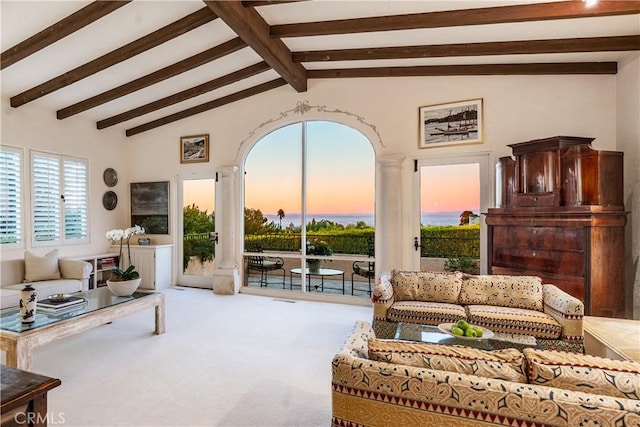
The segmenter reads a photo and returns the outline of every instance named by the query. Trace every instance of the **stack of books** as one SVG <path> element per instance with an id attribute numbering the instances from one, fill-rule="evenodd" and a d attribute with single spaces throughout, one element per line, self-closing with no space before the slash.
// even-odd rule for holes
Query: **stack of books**
<path id="1" fill-rule="evenodd" d="M 99 269 L 103 269 L 104 270 L 114 268 L 116 265 L 116 261 L 115 257 L 109 257 L 107 258 L 103 258 L 100 260 L 100 264 Z"/>
<path id="2" fill-rule="evenodd" d="M 37 311 L 41 311 L 45 313 L 64 314 L 86 307 L 87 303 L 84 297 L 69 296 L 61 299 L 54 299 L 50 297 L 37 302 Z"/>

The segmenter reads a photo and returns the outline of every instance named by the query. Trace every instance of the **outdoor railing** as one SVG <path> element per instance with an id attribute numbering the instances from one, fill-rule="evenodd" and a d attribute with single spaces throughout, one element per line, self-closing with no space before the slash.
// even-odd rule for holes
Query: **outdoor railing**
<path id="1" fill-rule="evenodd" d="M 369 255 L 373 248 L 373 235 L 353 234 L 355 235 L 345 234 L 334 235 L 307 233 L 306 237 L 308 241 L 320 240 L 326 242 L 332 250 L 334 254 Z M 245 236 L 245 248 L 259 246 L 264 250 L 286 252 L 299 252 L 301 247 L 301 235 L 290 233 L 274 233 L 272 234 L 254 234 Z"/>
<path id="2" fill-rule="evenodd" d="M 430 235 L 421 232 L 421 257 L 442 258 L 480 258 L 480 240 L 478 228 L 477 232 L 471 230 L 460 235 L 449 236 L 439 235 Z M 307 240 L 319 239 L 326 242 L 335 254 L 364 255 L 371 255 L 375 253 L 373 234 L 369 235 L 357 234 L 352 235 L 348 234 L 331 235 L 307 233 Z M 288 233 L 274 233 L 272 234 L 257 234 L 245 236 L 245 248 L 258 246 L 267 251 L 292 252 L 299 252 L 301 244 L 301 235 Z"/>
<path id="3" fill-rule="evenodd" d="M 187 241 L 200 240 L 210 240 L 209 233 L 190 233 L 192 234 L 188 234 L 184 235 L 183 240 Z"/>
<path id="4" fill-rule="evenodd" d="M 470 231 L 456 236 L 431 235 L 427 233 L 421 233 L 421 257 L 442 258 L 480 258 L 480 241 L 479 232 Z M 325 241 L 335 254 L 364 255 L 372 255 L 375 251 L 373 245 L 374 236 L 365 234 L 342 234 L 332 235 L 308 233 L 306 238 L 311 241 L 315 239 Z M 299 252 L 301 245 L 301 235 L 290 233 L 270 233 L 266 234 L 245 235 L 245 247 L 253 247 L 257 245 L 267 251 L 290 252 Z M 185 242 L 201 243 L 195 247 L 200 249 L 200 245 L 210 242 L 207 246 L 214 246 L 209 233 L 194 233 L 183 236 Z"/>

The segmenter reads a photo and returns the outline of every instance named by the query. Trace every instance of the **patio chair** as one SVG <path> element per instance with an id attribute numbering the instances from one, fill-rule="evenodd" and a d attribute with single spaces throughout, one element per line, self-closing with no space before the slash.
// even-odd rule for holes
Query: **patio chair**
<path id="1" fill-rule="evenodd" d="M 260 286 L 268 287 L 268 273 L 271 271 L 282 270 L 283 277 L 282 282 L 283 290 L 285 287 L 286 270 L 284 268 L 284 260 L 280 257 L 270 257 L 262 255 L 251 255 L 246 257 L 247 259 L 247 274 L 251 271 L 256 271 L 260 272 Z M 261 246 L 257 245 L 247 248 L 247 252 L 263 253 Z"/>
<path id="2" fill-rule="evenodd" d="M 372 289 L 371 285 L 372 281 L 375 277 L 375 261 L 354 261 L 352 267 L 353 271 L 351 275 L 351 287 L 352 295 L 354 295 L 354 276 L 357 275 L 367 278 L 368 282 L 368 295 L 371 296 L 372 294 Z M 368 246 L 369 244 L 368 253 L 369 257 L 374 257 L 374 242 L 373 238 L 368 238 Z"/>

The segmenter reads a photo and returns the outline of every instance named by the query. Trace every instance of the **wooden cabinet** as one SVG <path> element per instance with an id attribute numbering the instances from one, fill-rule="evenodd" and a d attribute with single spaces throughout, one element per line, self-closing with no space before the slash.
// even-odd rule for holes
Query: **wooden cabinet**
<path id="1" fill-rule="evenodd" d="M 593 150 L 589 145 L 592 138 L 554 137 L 511 145 L 515 158 L 502 157 L 496 167 L 497 189 L 497 208 L 489 209 L 486 215 L 488 230 L 488 271 L 493 274 L 536 275 L 584 301 L 586 315 L 624 318 L 624 230 L 626 219 L 623 203 L 622 153 Z"/>
<path id="2" fill-rule="evenodd" d="M 170 287 L 172 279 L 172 245 L 149 245 L 145 246 L 137 245 L 130 245 L 131 262 L 136 268 L 139 273 L 142 280 L 141 279 L 140 289 L 147 289 L 156 290 Z M 128 259 L 126 264 L 128 265 Z"/>

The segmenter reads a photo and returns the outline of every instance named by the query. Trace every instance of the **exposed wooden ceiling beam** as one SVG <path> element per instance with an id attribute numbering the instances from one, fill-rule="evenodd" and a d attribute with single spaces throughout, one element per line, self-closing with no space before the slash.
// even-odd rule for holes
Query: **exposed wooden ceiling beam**
<path id="1" fill-rule="evenodd" d="M 569 1 L 522 5 L 492 7 L 436 12 L 376 17 L 328 21 L 285 24 L 272 26 L 270 30 L 270 36 L 280 38 L 357 33 L 366 32 L 448 27 L 519 22 L 591 17 L 596 16 L 608 16 L 640 13 L 640 1 L 631 1 L 616 0 L 612 1 L 599 1 L 595 6 L 587 7 L 583 1 Z"/>
<path id="2" fill-rule="evenodd" d="M 262 6 L 275 5 L 280 4 L 295 3 L 303 1 L 308 1 L 306 0 L 243 0 L 241 4 L 245 7 L 255 7 Z"/>
<path id="3" fill-rule="evenodd" d="M 304 67 L 291 61 L 291 53 L 284 43 L 278 39 L 271 39 L 269 35 L 269 26 L 254 8 L 245 8 L 240 2 L 230 1 L 208 1 L 204 1 L 211 9 L 215 13 L 282 77 L 298 92 L 303 92 L 307 90 L 307 84 L 306 71 Z"/>
<path id="4" fill-rule="evenodd" d="M 124 1 L 95 1 L 16 45 L 6 50 L 0 54 L 0 69 L 3 69 L 50 45 L 84 27 L 125 5 L 132 0 Z"/>
<path id="5" fill-rule="evenodd" d="M 202 84 L 141 106 L 97 122 L 97 129 L 103 129 L 140 116 L 203 94 L 260 73 L 270 69 L 269 65 L 265 62 L 261 62 L 250 66 Z"/>
<path id="6" fill-rule="evenodd" d="M 149 74 L 117 87 L 57 111 L 57 119 L 64 119 L 118 98 L 134 92 L 187 71 L 195 68 L 246 47 L 246 43 L 239 38 L 235 38 L 205 51 Z"/>
<path id="7" fill-rule="evenodd" d="M 98 72 L 157 46 L 211 21 L 218 17 L 206 7 L 136 40 L 126 45 L 61 75 L 15 96 L 10 98 L 11 107 L 18 107 L 76 82 Z"/>
<path id="8" fill-rule="evenodd" d="M 247 89 L 246 89 L 218 99 L 204 103 L 153 121 L 126 130 L 126 136 L 132 136 L 182 119 L 232 103 L 239 100 L 247 98 L 252 96 L 288 84 L 282 77 Z"/>
<path id="9" fill-rule="evenodd" d="M 625 51 L 640 50 L 640 34 L 630 36 L 582 38 L 495 42 L 469 43 L 438 45 L 410 46 L 310 51 L 294 52 L 292 58 L 294 62 L 313 62 L 359 60 L 448 57 L 496 55 L 533 54 L 614 51 Z"/>
<path id="10" fill-rule="evenodd" d="M 617 74 L 617 62 L 577 62 L 575 63 L 534 63 L 512 64 L 491 64 L 424 66 L 390 67 L 358 68 L 327 69 L 307 71 L 309 79 L 330 78 L 382 77 L 432 76 L 496 75 L 549 75 L 572 74 Z"/>

